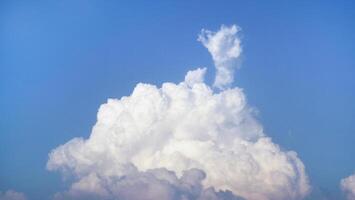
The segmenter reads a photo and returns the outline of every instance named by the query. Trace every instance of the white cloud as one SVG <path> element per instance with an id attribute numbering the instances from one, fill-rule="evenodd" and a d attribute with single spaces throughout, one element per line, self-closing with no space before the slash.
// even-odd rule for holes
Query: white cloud
<path id="1" fill-rule="evenodd" d="M 346 193 L 347 197 L 348 200 L 355 200 L 355 174 L 352 175 L 346 178 L 342 179 L 340 184 L 343 191 Z"/>
<path id="2" fill-rule="evenodd" d="M 219 195 L 218 199 L 232 199 L 237 197 L 223 191 L 230 191 L 235 195 L 251 200 L 291 200 L 302 199 L 309 191 L 308 179 L 302 162 L 294 151 L 284 151 L 268 137 L 264 133 L 261 125 L 254 116 L 254 110 L 248 105 L 243 90 L 239 88 L 226 89 L 216 93 L 207 85 L 203 81 L 206 69 L 198 69 L 187 73 L 184 81 L 178 84 L 170 83 L 164 83 L 161 88 L 153 85 L 139 83 L 131 95 L 117 99 L 109 99 L 106 104 L 101 105 L 97 117 L 97 121 L 88 139 L 75 138 L 67 143 L 56 148 L 50 153 L 47 168 L 51 170 L 59 170 L 66 174 L 71 173 L 76 179 L 69 191 L 57 194 L 57 198 L 69 196 L 74 199 L 84 195 L 91 197 L 120 197 L 128 199 L 153 199 L 159 195 L 159 199 L 186 199 L 195 200 L 204 195 L 203 199 L 208 199 Z M 207 175 L 204 179 L 200 178 L 191 185 L 197 186 L 199 192 L 188 191 L 182 190 L 180 186 L 184 184 L 186 170 L 198 169 L 198 173 Z M 221 60 L 239 56 L 225 51 L 214 50 L 219 53 L 214 56 Z M 221 30 L 229 32 L 236 32 L 237 27 L 227 28 L 222 26 Z M 171 192 L 184 195 L 190 198 L 171 196 Z M 223 58 L 223 53 L 232 54 Z M 202 180 L 202 189 L 199 185 Z M 233 52 L 238 50 L 229 50 Z"/>
<path id="3" fill-rule="evenodd" d="M 230 85 L 234 80 L 234 71 L 236 67 L 236 62 L 240 55 L 242 51 L 241 43 L 240 39 L 237 34 L 241 29 L 235 25 L 229 27 L 222 25 L 219 31 L 215 32 L 203 29 L 199 35 L 198 39 L 208 50 L 211 54 L 216 68 L 217 72 L 215 79 L 214 86 L 223 89 L 230 86 Z"/>
<path id="4" fill-rule="evenodd" d="M 24 194 L 22 193 L 11 190 L 7 190 L 6 192 L 1 192 L 0 190 L 0 200 L 26 200 L 26 198 Z"/>

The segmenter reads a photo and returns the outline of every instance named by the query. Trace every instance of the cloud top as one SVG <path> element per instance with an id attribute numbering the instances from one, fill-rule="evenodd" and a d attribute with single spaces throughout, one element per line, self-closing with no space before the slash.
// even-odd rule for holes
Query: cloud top
<path id="1" fill-rule="evenodd" d="M 229 26 L 222 25 L 219 31 L 215 32 L 203 29 L 198 37 L 198 41 L 200 41 L 208 50 L 212 56 L 216 69 L 216 75 L 214 83 L 214 86 L 220 89 L 224 89 L 230 86 L 230 85 L 234 80 L 234 73 L 236 66 L 236 62 L 242 52 L 241 41 L 238 35 L 240 28 L 235 25 Z"/>

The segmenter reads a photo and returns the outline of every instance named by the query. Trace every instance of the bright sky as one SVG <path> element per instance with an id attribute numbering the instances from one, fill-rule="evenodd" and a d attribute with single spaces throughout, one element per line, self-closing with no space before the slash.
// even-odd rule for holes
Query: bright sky
<path id="1" fill-rule="evenodd" d="M 110 98 L 118 98 L 129 95 L 137 83 L 142 82 L 160 86 L 164 81 L 177 83 L 183 80 L 187 71 L 200 67 L 207 67 L 206 82 L 212 86 L 215 72 L 213 62 L 208 52 L 197 39 L 201 29 L 218 30 L 222 24 L 229 25 L 236 24 L 241 28 L 240 35 L 243 49 L 241 69 L 236 72 L 233 85 L 243 89 L 250 105 L 258 110 L 258 118 L 263 126 L 265 133 L 284 149 L 296 151 L 304 164 L 313 189 L 310 198 L 344 199 L 339 186 L 341 180 L 355 172 L 355 88 L 355 58 L 355 4 L 351 1 L 249 1 L 201 2 L 163 1 L 157 2 L 79 1 L 64 0 L 60 1 L 1 1 L 0 8 L 0 191 L 14 190 L 22 192 L 30 199 L 50 199 L 51 195 L 68 187 L 68 182 L 63 182 L 59 173 L 46 170 L 48 155 L 53 149 L 75 137 L 88 137 L 95 122 L 98 108 Z"/>

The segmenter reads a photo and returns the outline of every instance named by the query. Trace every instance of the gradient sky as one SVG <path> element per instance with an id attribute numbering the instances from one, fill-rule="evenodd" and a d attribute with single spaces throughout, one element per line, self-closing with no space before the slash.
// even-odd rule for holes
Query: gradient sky
<path id="1" fill-rule="evenodd" d="M 259 117 L 268 135 L 285 149 L 296 151 L 304 163 L 313 188 L 313 197 L 338 199 L 342 197 L 338 182 L 355 171 L 355 78 L 355 11 L 355 3 L 351 1 L 266 1 L 193 1 L 161 1 L 156 3 L 132 1 L 127 2 L 109 1 L 0 1 L 0 191 L 11 189 L 23 192 L 31 199 L 49 199 L 50 195 L 67 187 L 58 173 L 48 172 L 45 168 L 49 151 L 76 136 L 88 137 L 95 120 L 98 107 L 110 97 L 119 97 L 130 94 L 136 83 L 143 82 L 159 85 L 166 81 L 180 82 L 188 70 L 201 66 L 208 67 L 207 82 L 212 83 L 214 70 L 212 61 L 207 51 L 196 39 L 202 28 L 216 30 L 223 24 L 237 24 L 242 28 L 243 60 L 242 68 L 237 72 L 234 85 L 244 88 L 250 104 L 259 110 Z"/>

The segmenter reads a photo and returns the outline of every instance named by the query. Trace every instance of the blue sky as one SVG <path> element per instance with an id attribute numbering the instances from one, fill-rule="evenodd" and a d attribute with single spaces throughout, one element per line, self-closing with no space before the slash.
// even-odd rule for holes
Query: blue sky
<path id="1" fill-rule="evenodd" d="M 222 2 L 204 1 L 162 1 L 154 3 L 131 1 L 127 2 L 106 1 L 1 1 L 0 6 L 0 185 L 0 191 L 11 189 L 23 192 L 32 199 L 49 199 L 50 195 L 66 187 L 58 173 L 48 172 L 45 168 L 49 151 L 76 136 L 88 137 L 96 118 L 97 108 L 109 98 L 129 95 L 138 81 L 160 85 L 166 81 L 180 82 L 188 70 L 201 66 L 208 67 L 207 82 L 212 83 L 214 68 L 209 54 L 197 40 L 197 35 L 202 28 L 216 30 L 223 24 L 236 24 L 242 28 L 243 60 L 242 68 L 236 73 L 235 85 L 244 89 L 250 104 L 259 110 L 259 118 L 269 136 L 286 150 L 295 150 L 304 163 L 316 197 L 325 196 L 335 199 L 342 197 L 338 181 L 354 172 L 355 110 L 355 67 L 355 22 L 354 3 L 350 1 L 271 1 L 226 1 Z"/>

